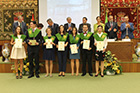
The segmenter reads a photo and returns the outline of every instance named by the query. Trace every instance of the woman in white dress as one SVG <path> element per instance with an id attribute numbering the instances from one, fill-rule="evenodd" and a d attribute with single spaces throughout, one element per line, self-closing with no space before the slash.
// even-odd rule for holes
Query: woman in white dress
<path id="1" fill-rule="evenodd" d="M 22 27 L 18 26 L 17 25 L 15 33 L 14 34 L 13 36 L 12 34 L 12 38 L 10 43 L 12 44 L 10 45 L 13 45 L 11 52 L 10 58 L 13 59 L 14 59 L 15 65 L 16 75 L 16 79 L 18 79 L 19 78 L 18 75 L 18 60 L 20 62 L 20 79 L 22 79 L 22 75 L 23 65 L 23 59 L 27 57 L 26 56 L 25 49 L 23 45 L 25 44 L 24 39 L 25 41 L 26 36 L 22 33 L 21 28 Z M 21 39 L 21 43 L 17 41 L 20 41 Z"/>

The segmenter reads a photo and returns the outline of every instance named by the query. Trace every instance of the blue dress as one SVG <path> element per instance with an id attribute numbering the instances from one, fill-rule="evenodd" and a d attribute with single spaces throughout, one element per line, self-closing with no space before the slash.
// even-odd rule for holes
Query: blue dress
<path id="1" fill-rule="evenodd" d="M 55 58 L 55 48 L 54 45 L 52 49 L 46 49 L 46 46 L 43 46 L 43 60 L 53 60 L 54 62 Z M 50 39 L 52 37 L 47 37 Z"/>
<path id="2" fill-rule="evenodd" d="M 71 50 L 70 50 L 69 54 L 70 52 L 69 58 L 72 59 L 80 59 L 80 49 L 79 47 L 78 52 L 77 54 L 71 54 Z M 78 48 L 80 45 L 80 39 L 79 42 L 77 44 Z M 73 38 L 75 39 L 74 35 Z"/>

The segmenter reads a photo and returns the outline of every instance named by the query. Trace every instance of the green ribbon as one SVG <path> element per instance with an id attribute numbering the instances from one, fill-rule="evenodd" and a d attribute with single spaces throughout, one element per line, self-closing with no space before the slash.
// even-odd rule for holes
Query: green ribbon
<path id="1" fill-rule="evenodd" d="M 54 42 L 55 38 L 55 36 L 51 36 L 52 42 Z M 44 40 L 48 39 L 48 36 L 42 37 L 44 38 Z"/>
<path id="2" fill-rule="evenodd" d="M 80 36 L 81 35 L 76 35 L 75 40 L 72 35 L 71 33 L 69 36 L 70 43 L 75 44 L 77 44 L 79 42 Z"/>
<path id="3" fill-rule="evenodd" d="M 21 39 L 24 41 L 26 37 L 26 35 L 21 35 Z M 13 35 L 10 36 L 14 39 L 14 42 L 16 38 L 17 39 L 19 38 Z"/>
<path id="4" fill-rule="evenodd" d="M 80 33 L 80 36 L 82 40 L 87 40 L 91 37 L 92 33 L 93 32 L 88 32 L 85 37 L 83 33 Z"/>
<path id="5" fill-rule="evenodd" d="M 57 37 L 59 41 L 66 41 L 68 36 L 68 32 L 65 36 L 64 34 L 63 37 L 59 34 L 61 33 L 57 33 L 56 36 Z"/>
<path id="6" fill-rule="evenodd" d="M 104 41 L 105 37 L 106 39 L 107 33 L 103 33 L 100 38 L 98 35 L 99 34 L 94 34 L 93 37 L 98 41 Z"/>
<path id="7" fill-rule="evenodd" d="M 31 28 L 29 29 L 28 30 L 29 37 L 35 37 L 39 34 L 40 30 L 38 29 L 37 29 L 33 32 Z"/>

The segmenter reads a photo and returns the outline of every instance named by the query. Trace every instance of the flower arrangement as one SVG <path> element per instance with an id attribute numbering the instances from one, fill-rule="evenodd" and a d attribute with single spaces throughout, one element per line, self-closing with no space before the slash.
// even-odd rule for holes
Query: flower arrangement
<path id="1" fill-rule="evenodd" d="M 23 71 L 22 74 L 25 75 L 29 74 L 29 61 L 28 63 L 27 58 L 24 58 L 23 63 L 24 63 L 23 67 Z M 12 69 L 14 74 L 15 72 L 15 66 L 13 64 L 11 67 L 11 71 Z M 20 64 L 18 64 L 18 72 L 20 72 Z M 41 63 L 39 63 L 39 66 L 43 66 L 43 64 Z M 35 62 L 34 65 L 35 67 Z"/>
<path id="2" fill-rule="evenodd" d="M 104 71 L 105 76 L 106 75 L 110 75 L 121 74 L 122 72 L 122 67 L 119 63 L 118 59 L 115 57 L 115 54 L 112 54 L 111 51 L 107 51 L 105 55 L 104 64 L 104 68 L 105 66 Z"/>

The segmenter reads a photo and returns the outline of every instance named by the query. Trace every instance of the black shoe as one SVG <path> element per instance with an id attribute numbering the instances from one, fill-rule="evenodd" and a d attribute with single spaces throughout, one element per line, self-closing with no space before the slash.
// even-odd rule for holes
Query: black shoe
<path id="1" fill-rule="evenodd" d="M 98 77 L 98 73 L 97 75 L 94 76 L 97 77 Z"/>
<path id="2" fill-rule="evenodd" d="M 61 75 L 64 77 L 65 77 L 65 75 Z"/>
<path id="3" fill-rule="evenodd" d="M 18 79 L 18 76 L 16 76 L 16 79 Z"/>
<path id="4" fill-rule="evenodd" d="M 84 73 L 80 76 L 85 76 L 87 74 L 85 73 Z"/>
<path id="5" fill-rule="evenodd" d="M 101 77 L 104 77 L 104 75 L 101 75 Z"/>
<path id="6" fill-rule="evenodd" d="M 88 74 L 91 76 L 93 76 L 93 74 L 91 73 Z"/>
<path id="7" fill-rule="evenodd" d="M 40 76 L 38 75 L 36 75 L 36 78 L 40 78 Z"/>
<path id="8" fill-rule="evenodd" d="M 30 78 L 34 77 L 34 75 L 29 75 L 28 78 Z"/>

